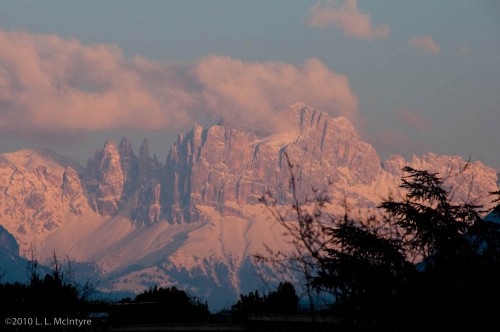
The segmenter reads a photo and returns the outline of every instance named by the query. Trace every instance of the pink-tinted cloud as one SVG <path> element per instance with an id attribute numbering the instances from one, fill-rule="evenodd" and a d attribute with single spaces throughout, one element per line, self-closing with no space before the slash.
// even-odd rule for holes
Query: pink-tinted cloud
<path id="1" fill-rule="evenodd" d="M 187 114 L 181 112 L 172 117 L 166 116 L 159 98 L 159 91 L 151 90 L 144 74 L 138 71 L 134 62 L 124 58 L 120 49 L 111 45 L 97 45 L 85 46 L 74 40 L 65 40 L 53 35 L 37 35 L 26 33 L 6 32 L 0 31 L 0 79 L 1 85 L 0 106 L 2 110 L 2 127 L 21 131 L 40 130 L 58 130 L 62 131 L 83 130 L 102 130 L 132 127 L 156 129 L 171 126 L 177 121 L 186 122 Z"/>
<path id="2" fill-rule="evenodd" d="M 388 38 L 390 30 L 388 26 L 384 24 L 377 26 L 372 26 L 370 14 L 362 13 L 358 10 L 357 0 L 347 0 L 340 4 L 335 0 L 326 0 L 324 1 L 318 1 L 310 8 L 309 13 L 310 14 L 308 22 L 310 26 L 323 28 L 333 26 L 339 29 L 345 34 L 351 37 L 359 39 L 368 40 L 376 38 Z"/>
<path id="3" fill-rule="evenodd" d="M 409 45 L 415 49 L 426 54 L 433 55 L 439 54 L 441 51 L 441 49 L 439 45 L 435 43 L 431 36 L 422 36 L 420 37 L 416 37 L 412 38 L 408 41 L 408 45 Z"/>
<path id="4" fill-rule="evenodd" d="M 201 59 L 193 71 L 202 87 L 201 96 L 209 111 L 229 121 L 238 124 L 267 131 L 280 126 L 281 119 L 274 110 L 279 110 L 297 101 L 312 105 L 322 110 L 327 110 L 336 115 L 342 115 L 356 122 L 358 116 L 357 109 L 357 100 L 350 88 L 346 77 L 332 72 L 318 60 L 310 59 L 301 67 L 279 62 L 245 62 L 227 57 L 217 57 L 213 56 Z"/>
<path id="5" fill-rule="evenodd" d="M 55 35 L 46 35 L 0 31 L 0 131 L 27 134 L 35 132 L 45 134 L 102 131 L 122 129 L 149 130 L 171 129 L 176 131 L 208 117 L 217 120 L 221 118 L 259 131 L 270 131 L 279 125 L 279 114 L 282 109 L 297 101 L 305 102 L 330 113 L 345 116 L 352 120 L 357 120 L 357 100 L 350 88 L 347 77 L 334 73 L 318 60 L 309 58 L 301 67 L 281 62 L 247 62 L 223 56 L 209 56 L 190 63 L 171 62 L 163 63 L 153 61 L 140 57 L 126 58 L 118 47 L 104 44 L 84 45 L 73 39 L 63 39 Z"/>
<path id="6" fill-rule="evenodd" d="M 397 120 L 401 123 L 407 125 L 416 129 L 420 131 L 424 131 L 429 129 L 430 125 L 430 120 L 423 116 L 420 112 L 407 109 L 400 109 L 397 114 Z"/>

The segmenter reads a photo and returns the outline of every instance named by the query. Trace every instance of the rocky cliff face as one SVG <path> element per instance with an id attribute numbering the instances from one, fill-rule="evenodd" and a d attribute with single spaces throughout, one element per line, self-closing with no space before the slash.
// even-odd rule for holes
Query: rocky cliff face
<path id="1" fill-rule="evenodd" d="M 135 155 L 130 142 L 124 137 L 118 147 L 114 141 L 108 140 L 102 149 L 97 150 L 93 159 L 89 160 L 85 173 L 85 185 L 89 194 L 89 200 L 93 209 L 103 215 L 114 216 L 120 214 L 125 216 L 138 225 L 148 225 L 158 221 L 161 216 L 161 209 L 159 197 L 161 192 L 160 184 L 163 167 L 155 158 L 150 158 L 147 139 L 141 146 L 139 150 L 139 156 Z"/>
<path id="2" fill-rule="evenodd" d="M 58 158 L 53 152 L 49 154 L 43 150 L 32 150 L 28 149 L 0 155 L 0 220 L 5 228 L 16 237 L 24 255 L 31 245 L 34 237 L 43 236 L 55 230 L 61 225 L 68 214 L 81 215 L 89 208 L 78 174 L 73 167 L 78 168 L 75 164 L 69 162 L 63 157 Z"/>
<path id="3" fill-rule="evenodd" d="M 118 151 L 120 162 L 121 167 L 123 172 L 123 186 L 125 194 L 135 191 L 137 185 L 139 170 L 139 159 L 135 154 L 133 150 L 131 142 L 127 138 L 122 138 L 119 145 Z"/>
<path id="4" fill-rule="evenodd" d="M 0 156 L 0 218 L 12 220 L 8 230 L 18 238 L 22 248 L 26 248 L 31 235 L 50 233 L 62 224 L 66 213 L 85 219 L 87 209 L 93 210 L 103 216 L 121 216 L 129 219 L 134 226 L 148 226 L 163 220 L 173 223 L 193 222 L 208 220 L 201 207 L 212 207 L 223 216 L 244 217 L 243 207 L 261 204 L 258 199 L 268 191 L 283 205 L 291 202 L 290 171 L 287 159 L 292 164 L 299 198 L 303 199 L 315 189 L 328 191 L 337 202 L 347 201 L 351 208 L 373 208 L 391 193 L 397 192 L 402 167 L 406 165 L 438 173 L 445 178 L 445 183 L 455 200 L 489 205 L 488 193 L 497 190 L 497 172 L 479 162 L 467 163 L 461 157 L 429 154 L 406 161 L 401 156 L 394 156 L 382 164 L 374 148 L 363 140 L 349 121 L 343 118 L 335 118 L 306 105 L 294 104 L 286 110 L 284 120 L 289 124 L 286 130 L 267 137 L 261 137 L 249 132 L 219 125 L 204 129 L 197 125 L 184 135 L 180 135 L 170 151 L 165 166 L 150 155 L 147 140 L 140 146 L 138 156 L 134 152 L 131 143 L 124 137 L 118 145 L 109 139 L 101 149 L 97 150 L 85 169 L 68 159 L 45 150 L 25 150 Z"/>
<path id="5" fill-rule="evenodd" d="M 293 173 L 296 178 L 298 195 L 302 198 L 311 193 L 311 189 L 324 190 L 340 190 L 349 186 L 369 186 L 377 179 L 381 172 L 380 159 L 373 147 L 363 141 L 350 122 L 343 118 L 334 118 L 310 107 L 298 104 L 288 108 L 288 120 L 291 119 L 291 126 L 286 131 L 264 138 L 260 138 L 250 133 L 235 129 L 216 126 L 206 129 L 196 126 L 184 136 L 180 136 L 168 155 L 166 168 L 168 193 L 166 198 L 167 216 L 177 221 L 192 220 L 199 218 L 196 207 L 202 205 L 216 207 L 221 213 L 238 215 L 239 207 L 249 204 L 257 204 L 259 199 L 267 190 L 283 204 L 291 199 L 290 174 L 287 158 L 293 166 Z"/>
<path id="6" fill-rule="evenodd" d="M 468 163 L 459 157 L 428 154 L 407 160 L 397 155 L 382 163 L 374 148 L 363 140 L 348 120 L 330 116 L 306 105 L 294 104 L 284 112 L 284 130 L 266 137 L 220 124 L 207 128 L 196 126 L 178 139 L 171 149 L 164 165 L 150 155 L 147 140 L 142 144 L 136 155 L 130 142 L 124 138 L 118 145 L 110 139 L 95 153 L 84 168 L 66 158 L 45 150 L 24 150 L 0 155 L 0 225 L 17 240 L 21 255 L 29 258 L 34 242 L 48 258 L 55 249 L 81 261 L 95 261 L 111 285 L 117 280 L 122 290 L 139 290 L 148 284 L 180 284 L 197 289 L 208 284 L 226 294 L 240 294 L 241 284 L 253 285 L 250 275 L 253 267 L 247 258 L 258 250 L 263 253 L 263 243 L 270 244 L 277 250 L 286 250 L 287 242 L 281 237 L 282 229 L 271 227 L 259 198 L 268 191 L 280 204 L 291 205 L 290 171 L 294 174 L 299 200 L 311 195 L 312 189 L 328 191 L 334 202 L 331 207 L 341 214 L 344 201 L 353 210 L 366 211 L 376 206 L 391 193 L 398 196 L 402 168 L 406 165 L 440 174 L 455 201 L 489 204 L 488 192 L 497 190 L 497 172 L 479 162 Z M 2 235 L 0 230 L 0 247 L 8 248 L 9 255 L 17 250 L 12 239 Z"/>
<path id="7" fill-rule="evenodd" d="M 497 177 L 496 170 L 486 166 L 481 161 L 471 162 L 467 161 L 460 157 L 456 156 L 439 155 L 432 153 L 428 153 L 420 157 L 414 156 L 408 162 L 400 156 L 393 156 L 382 164 L 385 170 L 397 179 L 404 175 L 402 171 L 404 166 L 409 166 L 415 169 L 419 169 L 426 170 L 432 173 L 436 173 L 444 180 L 443 184 L 450 194 L 450 198 L 456 202 L 477 204 L 489 209 L 493 206 L 491 201 L 492 199 L 490 193 L 497 190 Z"/>
<path id="8" fill-rule="evenodd" d="M 93 160 L 90 160 L 87 165 L 88 179 L 86 184 L 90 195 L 90 200 L 93 208 L 103 215 L 116 215 L 118 212 L 118 204 L 122 196 L 125 184 L 125 176 L 122 168 L 120 155 L 117 147 L 114 141 L 108 140 L 102 149 L 96 151 Z"/>
<path id="9" fill-rule="evenodd" d="M 373 147 L 364 141 L 354 127 L 347 119 L 340 117 L 334 118 L 311 107 L 298 104 L 290 107 L 289 113 L 299 130 L 299 136 L 290 144 L 286 145 L 283 149 L 287 154 L 294 168 L 294 172 L 298 181 L 299 198 L 311 194 L 312 189 L 329 191 L 334 198 L 342 199 L 352 195 L 359 196 L 356 200 L 356 207 L 365 206 L 374 206 L 368 202 L 377 202 L 376 197 L 370 200 L 356 194 L 352 188 L 364 187 L 368 190 L 381 176 L 380 158 Z"/>
<path id="10" fill-rule="evenodd" d="M 352 185 L 360 184 L 368 185 L 375 181 L 380 172 L 380 158 L 374 148 L 363 140 L 357 131 L 349 121 L 342 117 L 335 118 L 310 107 L 298 104 L 291 107 L 289 113 L 300 130 L 300 135 L 294 143 L 286 147 L 289 152 L 295 159 L 293 164 L 300 165 L 302 171 L 309 169 L 310 184 L 314 183 L 313 177 L 327 171 L 326 177 L 320 178 L 318 184 L 325 183 L 329 176 L 335 183 L 336 174 L 340 168 L 347 168 L 352 175 L 347 184 Z"/>
<path id="11" fill-rule="evenodd" d="M 221 126 L 216 126 L 206 129 L 196 126 L 184 136 L 180 135 L 177 141 L 172 148 L 167 158 L 165 183 L 166 191 L 165 199 L 167 216 L 176 222 L 196 220 L 199 216 L 195 207 L 200 205 L 213 206 L 222 211 L 231 204 L 240 204 L 255 203 L 262 192 L 256 188 L 263 188 L 263 180 L 266 175 L 272 178 L 272 174 L 263 174 L 255 176 L 252 167 L 255 147 L 253 143 L 257 137 L 251 134 L 234 129 L 228 129 Z M 253 187 L 249 186 L 249 182 L 253 182 Z"/>
<path id="12" fill-rule="evenodd" d="M 415 157 L 407 163 L 402 157 L 396 156 L 382 164 L 380 158 L 374 148 L 363 140 L 350 122 L 344 118 L 330 116 L 306 105 L 294 104 L 287 111 L 288 115 L 286 119 L 291 124 L 287 130 L 265 138 L 244 131 L 219 125 L 204 129 L 197 125 L 185 135 L 180 135 L 167 157 L 165 186 L 166 190 L 163 201 L 165 217 L 176 222 L 203 220 L 198 207 L 203 206 L 215 207 L 223 215 L 241 216 L 241 206 L 258 204 L 259 199 L 267 190 L 281 203 L 290 203 L 291 199 L 289 159 L 295 179 L 298 197 L 302 200 L 314 190 L 327 191 L 340 202 L 346 200 L 352 208 L 373 208 L 391 193 L 399 191 L 398 185 L 405 165 L 438 173 L 446 178 L 445 184 L 456 201 L 474 200 L 478 203 L 487 203 L 487 193 L 496 189 L 496 171 L 478 162 L 468 164 L 462 158 L 427 154 L 419 158 Z"/>
<path id="13" fill-rule="evenodd" d="M 86 204 L 87 199 L 86 199 L 79 175 L 74 169 L 69 166 L 67 166 L 62 176 L 62 183 L 61 187 L 62 191 L 62 199 L 67 200 L 72 213 L 76 215 L 82 215 L 84 211 Z"/>
<path id="14" fill-rule="evenodd" d="M 161 186 L 164 170 L 164 166 L 157 160 L 155 155 L 152 159 L 149 153 L 148 142 L 146 139 L 139 148 L 138 165 L 138 172 L 136 181 L 137 185 L 133 196 L 131 208 L 131 217 L 135 225 L 140 225 L 147 226 L 157 222 L 163 217 L 162 212 L 162 207 L 160 201 L 160 197 L 162 194 L 162 186 Z"/>

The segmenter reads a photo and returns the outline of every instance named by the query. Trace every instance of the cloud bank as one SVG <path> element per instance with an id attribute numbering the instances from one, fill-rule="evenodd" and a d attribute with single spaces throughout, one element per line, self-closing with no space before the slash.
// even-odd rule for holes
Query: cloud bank
<path id="1" fill-rule="evenodd" d="M 407 43 L 409 45 L 415 49 L 425 54 L 434 55 L 438 54 L 442 51 L 439 45 L 435 43 L 431 36 L 422 36 L 420 37 L 415 37 L 410 39 Z"/>
<path id="2" fill-rule="evenodd" d="M 208 112 L 214 113 L 227 120 L 246 124 L 253 128 L 263 129 L 267 132 L 268 127 L 279 127 L 281 119 L 276 111 L 280 110 L 296 101 L 300 101 L 323 110 L 331 110 L 336 115 L 342 115 L 356 122 L 357 116 L 357 100 L 351 92 L 347 78 L 329 71 L 326 66 L 316 59 L 308 59 L 302 67 L 278 62 L 250 63 L 225 57 L 212 56 L 201 59 L 196 65 L 193 72 L 197 81 L 201 86 L 201 98 Z"/>
<path id="3" fill-rule="evenodd" d="M 370 14 L 361 13 L 358 8 L 357 0 L 346 0 L 344 3 L 340 4 L 335 0 L 317 1 L 309 10 L 309 17 L 308 24 L 313 27 L 325 28 L 331 26 L 341 30 L 346 35 L 357 39 L 368 40 L 379 38 L 388 38 L 390 30 L 388 26 L 383 24 L 378 26 L 372 26 Z"/>
<path id="4" fill-rule="evenodd" d="M 347 77 L 332 72 L 318 59 L 310 59 L 300 66 L 279 62 L 249 62 L 217 55 L 207 56 L 192 62 L 158 62 L 139 57 L 126 58 L 118 46 L 103 44 L 84 45 L 74 39 L 63 39 L 57 36 L 4 31 L 0 31 L 0 131 L 27 134 L 35 132 L 44 134 L 105 131 L 122 129 L 143 130 L 179 130 L 203 119 L 224 120 L 261 132 L 271 131 L 280 125 L 280 110 L 297 101 L 310 104 L 334 115 L 342 115 L 354 121 L 358 118 L 356 97 L 351 91 Z"/>

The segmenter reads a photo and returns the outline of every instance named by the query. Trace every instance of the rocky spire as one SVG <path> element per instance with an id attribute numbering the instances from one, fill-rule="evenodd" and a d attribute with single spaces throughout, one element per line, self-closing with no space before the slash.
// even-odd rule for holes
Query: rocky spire
<path id="1" fill-rule="evenodd" d="M 97 209 L 102 215 L 114 215 L 118 213 L 118 208 L 117 204 L 121 197 L 123 192 L 125 181 L 125 176 L 121 164 L 121 160 L 119 152 L 115 142 L 111 139 L 108 139 L 105 144 L 103 149 L 96 151 L 93 162 L 97 171 L 97 179 L 99 182 L 95 194 Z"/>
<path id="2" fill-rule="evenodd" d="M 85 198 L 80 178 L 76 171 L 71 167 L 67 166 L 63 174 L 62 179 L 62 198 L 68 200 L 68 202 L 72 212 L 77 215 L 81 215 L 85 208 Z"/>
<path id="3" fill-rule="evenodd" d="M 138 158 L 133 151 L 131 142 L 127 138 L 123 137 L 119 145 L 119 153 L 125 181 L 124 186 L 124 192 L 128 197 L 134 189 L 136 185 L 138 178 L 139 163 Z"/>

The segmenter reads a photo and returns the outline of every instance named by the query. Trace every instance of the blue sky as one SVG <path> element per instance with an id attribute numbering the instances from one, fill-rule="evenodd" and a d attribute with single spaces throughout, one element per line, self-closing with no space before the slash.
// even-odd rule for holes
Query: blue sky
<path id="1" fill-rule="evenodd" d="M 343 115 L 353 120 L 362 135 L 385 159 L 391 154 L 401 154 L 406 157 L 427 152 L 458 155 L 476 160 L 500 170 L 499 135 L 500 111 L 500 6 L 496 0 L 412 1 L 303 1 L 293 0 L 243 1 L 184 1 L 4 1 L 0 6 L 0 42 L 4 51 L 0 51 L 0 76 L 4 91 L 0 98 L 0 152 L 41 145 L 71 156 L 83 162 L 109 137 L 119 140 L 123 135 L 131 138 L 136 151 L 143 138 L 148 138 L 151 150 L 163 161 L 176 135 L 197 122 L 207 125 L 216 121 L 218 117 L 228 117 L 256 128 L 268 118 L 275 119 L 276 110 L 292 100 L 293 96 L 334 115 Z M 273 85 L 270 89 L 277 98 L 259 90 L 261 80 Z M 228 89 L 228 82 L 250 93 L 242 96 Z M 124 78 L 115 80 L 99 76 L 99 71 Z M 256 95 L 264 98 L 262 106 L 252 103 Z M 106 105 L 111 105 L 109 114 L 100 118 Z M 95 113 L 83 109 L 95 107 Z"/>

